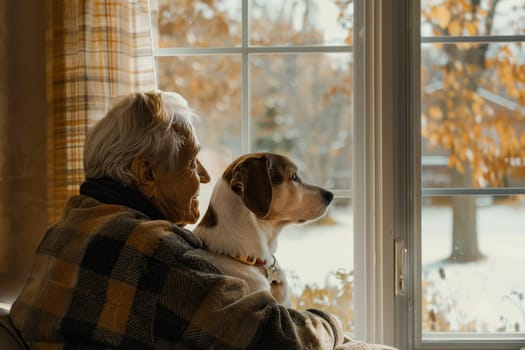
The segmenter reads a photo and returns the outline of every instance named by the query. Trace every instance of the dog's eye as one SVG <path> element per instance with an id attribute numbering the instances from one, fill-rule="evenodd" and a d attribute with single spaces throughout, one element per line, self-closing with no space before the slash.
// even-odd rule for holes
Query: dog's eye
<path id="1" fill-rule="evenodd" d="M 290 175 L 290 180 L 295 182 L 299 182 L 300 180 L 297 174 L 298 173 L 292 173 L 291 177 Z"/>

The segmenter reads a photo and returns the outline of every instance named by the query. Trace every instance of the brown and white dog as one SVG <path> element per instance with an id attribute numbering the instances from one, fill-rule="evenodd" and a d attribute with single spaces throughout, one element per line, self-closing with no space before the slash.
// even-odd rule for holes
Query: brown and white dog
<path id="1" fill-rule="evenodd" d="M 298 175 L 296 166 L 286 157 L 272 153 L 251 153 L 239 157 L 228 166 L 214 188 L 207 211 L 193 232 L 202 240 L 206 253 L 224 274 L 241 278 L 247 282 L 250 292 L 265 290 L 271 291 L 274 297 L 283 304 L 289 304 L 288 289 L 284 273 L 280 270 L 274 255 L 277 248 L 278 235 L 287 224 L 302 223 L 322 217 L 333 198 L 333 193 L 320 187 L 304 183 Z"/>

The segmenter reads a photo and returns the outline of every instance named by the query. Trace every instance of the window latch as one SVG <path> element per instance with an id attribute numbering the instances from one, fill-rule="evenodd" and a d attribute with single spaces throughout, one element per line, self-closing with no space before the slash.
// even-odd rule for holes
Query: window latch
<path id="1" fill-rule="evenodd" d="M 396 239 L 394 241 L 394 245 L 395 253 L 394 251 L 395 280 L 395 295 L 400 296 L 405 295 L 406 291 L 406 278 L 405 271 L 406 271 L 405 267 L 407 251 L 404 244 L 404 240 Z"/>

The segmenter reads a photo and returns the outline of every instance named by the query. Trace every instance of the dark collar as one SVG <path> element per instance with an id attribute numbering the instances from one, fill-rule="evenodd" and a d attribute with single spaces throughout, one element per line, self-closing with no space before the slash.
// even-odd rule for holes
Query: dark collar
<path id="1" fill-rule="evenodd" d="M 138 211 L 142 213 L 153 220 L 165 220 L 165 218 L 153 204 L 139 191 L 133 187 L 125 186 L 109 178 L 100 178 L 96 179 L 89 179 L 80 185 L 80 194 L 88 196 L 106 204 L 112 204 L 123 205 Z"/>

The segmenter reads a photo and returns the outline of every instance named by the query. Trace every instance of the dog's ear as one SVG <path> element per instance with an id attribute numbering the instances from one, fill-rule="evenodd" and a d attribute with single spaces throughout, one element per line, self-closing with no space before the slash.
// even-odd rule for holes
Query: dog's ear
<path id="1" fill-rule="evenodd" d="M 272 187 L 269 172 L 269 159 L 265 156 L 260 156 L 243 159 L 233 169 L 230 181 L 230 188 L 239 195 L 247 208 L 248 208 L 260 218 L 264 218 L 269 212 L 272 199 Z"/>

